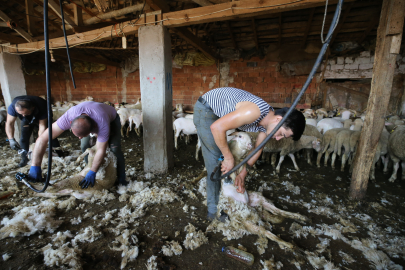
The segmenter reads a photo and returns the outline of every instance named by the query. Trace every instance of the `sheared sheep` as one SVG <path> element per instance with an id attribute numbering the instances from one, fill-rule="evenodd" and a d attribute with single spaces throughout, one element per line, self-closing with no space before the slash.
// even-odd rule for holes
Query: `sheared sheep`
<path id="1" fill-rule="evenodd" d="M 322 119 L 322 120 L 318 122 L 317 127 L 318 131 L 322 134 L 325 134 L 328 130 L 338 128 L 343 128 L 343 125 L 341 121 L 334 119 L 326 118 L 328 119 Z"/>
<path id="2" fill-rule="evenodd" d="M 322 144 L 321 142 L 322 147 L 321 151 L 321 155 L 318 155 L 317 162 L 317 167 L 320 167 L 320 160 L 323 153 L 325 153 L 324 166 L 327 166 L 327 163 L 329 156 L 334 150 L 336 139 L 336 135 L 341 131 L 347 129 L 341 128 L 334 128 L 336 129 L 331 129 L 325 132 L 322 138 Z"/>
<path id="3" fill-rule="evenodd" d="M 117 176 L 116 169 L 117 165 L 117 161 L 115 156 L 108 148 L 106 155 L 102 164 L 97 172 L 94 187 L 89 186 L 86 190 L 80 189 L 79 183 L 83 180 L 87 173 L 91 168 L 96 150 L 96 146 L 87 149 L 78 159 L 77 164 L 82 159 L 88 154 L 88 164 L 82 169 L 80 173 L 69 178 L 60 181 L 56 183 L 51 187 L 48 188 L 46 193 L 37 193 L 34 195 L 39 196 L 48 197 L 67 196 L 71 195 L 79 199 L 87 199 L 92 197 L 95 192 L 105 189 L 110 189 L 114 184 L 116 180 Z"/>
<path id="4" fill-rule="evenodd" d="M 197 130 L 194 124 L 193 119 L 181 118 L 177 118 L 173 123 L 173 129 L 175 133 L 175 148 L 178 149 L 177 140 L 181 133 L 182 133 L 185 135 L 187 135 L 186 139 L 186 143 L 188 143 L 188 137 L 190 135 L 197 134 Z"/>
<path id="5" fill-rule="evenodd" d="M 223 211 L 227 213 L 230 219 L 224 223 L 220 223 L 215 219 L 207 229 L 207 231 L 222 231 L 225 236 L 229 239 L 238 238 L 248 234 L 256 234 L 262 237 L 266 237 L 278 243 L 281 247 L 294 248 L 292 244 L 284 241 L 264 228 L 265 223 L 261 220 L 260 216 L 266 219 L 272 216 L 266 211 L 270 211 L 272 214 L 304 221 L 309 220 L 304 216 L 284 211 L 277 208 L 259 192 L 246 191 L 242 194 L 237 192 L 237 188 L 233 183 L 236 177 L 236 172 L 231 175 L 232 181 L 223 179 L 218 207 L 217 216 Z M 239 163 L 245 156 L 253 145 L 248 134 L 244 132 L 237 132 L 233 134 L 236 136 L 229 144 L 230 149 L 234 157 L 235 163 Z M 238 171 L 238 173 L 243 169 L 243 165 Z"/>

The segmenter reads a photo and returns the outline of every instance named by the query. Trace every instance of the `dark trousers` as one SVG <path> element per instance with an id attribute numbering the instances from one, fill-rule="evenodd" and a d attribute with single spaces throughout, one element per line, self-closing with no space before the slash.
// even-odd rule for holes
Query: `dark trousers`
<path id="1" fill-rule="evenodd" d="M 114 153 L 117 158 L 117 175 L 119 183 L 124 182 L 126 177 L 125 172 L 125 163 L 124 156 L 121 149 L 121 124 L 120 119 L 118 114 L 114 121 L 110 125 L 110 134 L 108 142 L 109 144 L 110 150 Z M 81 148 L 82 152 L 91 147 L 90 142 L 90 135 L 81 139 Z M 86 154 L 85 160 L 87 164 L 88 161 L 88 156 Z"/>
<path id="2" fill-rule="evenodd" d="M 25 150 L 26 152 L 27 153 L 28 153 L 29 147 L 29 141 L 35 127 L 35 126 L 38 127 L 39 126 L 38 122 L 31 122 L 22 120 L 21 123 L 21 134 L 20 143 L 21 149 Z M 52 145 L 52 147 L 60 147 L 60 145 L 57 139 L 56 138 L 51 141 Z M 48 124 L 46 124 L 46 128 L 48 128 Z"/>

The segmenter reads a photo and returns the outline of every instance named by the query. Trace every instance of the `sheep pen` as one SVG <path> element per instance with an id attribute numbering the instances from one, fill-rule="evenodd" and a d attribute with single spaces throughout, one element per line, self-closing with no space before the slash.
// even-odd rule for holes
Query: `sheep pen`
<path id="1" fill-rule="evenodd" d="M 0 264 L 2 269 L 147 269 L 147 265 L 156 265 L 157 269 L 193 269 L 264 269 L 264 264 L 278 266 L 273 269 L 401 269 L 405 264 L 405 202 L 404 197 L 405 181 L 388 182 L 389 176 L 380 169 L 375 170 L 375 181 L 369 181 L 366 200 L 360 202 L 348 200 L 350 177 L 348 166 L 342 171 L 308 164 L 304 154 L 297 161 L 300 171 L 295 171 L 292 161 L 286 158 L 278 176 L 272 166 L 259 160 L 255 170 L 251 171 L 246 182 L 246 189 L 261 192 L 280 209 L 307 216 L 312 222 L 299 222 L 289 219 L 274 220 L 267 225 L 272 232 L 283 240 L 298 247 L 299 251 L 280 248 L 277 243 L 251 234 L 230 240 L 220 232 L 214 233 L 206 230 L 210 222 L 206 221 L 206 209 L 203 185 L 206 177 L 196 184 L 191 184 L 204 168 L 202 159 L 196 161 L 194 157 L 197 136 L 191 137 L 192 142 L 186 145 L 184 140 L 179 140 L 179 149 L 174 151 L 175 166 L 169 173 L 162 175 L 146 174 L 143 170 L 143 138 L 132 133 L 122 141 L 127 177 L 131 182 L 127 188 L 115 186 L 109 190 L 100 191 L 89 199 L 81 200 L 71 197 L 49 198 L 37 197 L 24 185 L 16 181 L 14 175 L 20 171 L 27 174 L 29 167 L 20 168 L 16 166 L 19 156 L 5 141 L 4 127 L 0 132 L 1 141 L 0 166 L 0 183 L 2 195 L 0 202 Z M 223 246 L 239 246 L 254 255 L 255 263 L 249 267 L 227 257 L 220 251 Z M 69 165 L 69 157 L 54 162 L 51 182 L 60 181 L 80 172 L 76 165 Z M 68 131 L 61 136 L 61 145 L 64 151 L 80 150 L 80 141 Z M 196 228 L 193 237 L 202 237 L 191 249 L 184 246 L 185 239 L 189 239 L 191 225 Z M 18 228 L 22 228 L 22 232 L 9 234 Z M 83 161 L 78 167 L 84 168 Z M 42 220 L 34 219 L 41 216 Z"/>

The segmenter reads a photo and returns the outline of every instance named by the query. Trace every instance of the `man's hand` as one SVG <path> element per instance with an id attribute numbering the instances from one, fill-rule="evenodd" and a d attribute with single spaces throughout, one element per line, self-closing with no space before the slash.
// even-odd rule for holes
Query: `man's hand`
<path id="1" fill-rule="evenodd" d="M 224 174 L 230 171 L 234 166 L 234 161 L 233 156 L 231 159 L 227 159 L 225 158 L 222 162 L 221 166 L 221 170 L 222 174 Z"/>
<path id="2" fill-rule="evenodd" d="M 14 150 L 20 150 L 21 148 L 18 142 L 13 138 L 11 139 L 9 139 L 10 147 Z"/>
<path id="3" fill-rule="evenodd" d="M 28 176 L 30 178 L 33 180 L 38 181 L 42 181 L 42 174 L 41 167 L 39 166 L 31 166 L 30 169 Z"/>
<path id="4" fill-rule="evenodd" d="M 79 183 L 79 187 L 80 185 L 82 189 L 86 189 L 90 184 L 93 188 L 95 182 L 96 172 L 89 170 L 89 171 L 86 175 L 84 179 Z"/>
<path id="5" fill-rule="evenodd" d="M 245 191 L 245 180 L 246 174 L 242 172 L 236 176 L 234 185 L 237 187 L 237 192 L 240 193 L 244 193 Z"/>

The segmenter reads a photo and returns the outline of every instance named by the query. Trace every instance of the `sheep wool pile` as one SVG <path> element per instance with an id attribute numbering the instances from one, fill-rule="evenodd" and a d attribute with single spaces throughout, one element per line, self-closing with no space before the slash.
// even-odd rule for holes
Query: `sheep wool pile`
<path id="1" fill-rule="evenodd" d="M 197 231 L 195 227 L 190 223 L 183 229 L 188 232 L 184 241 L 183 244 L 187 249 L 193 250 L 199 247 L 203 244 L 204 244 L 208 243 L 208 239 L 204 233 L 201 230 Z"/>
<path id="2" fill-rule="evenodd" d="M 38 232 L 44 231 L 53 233 L 54 231 L 62 222 L 54 219 L 55 214 L 55 210 L 57 206 L 55 202 L 51 200 L 41 202 L 40 205 L 28 207 L 17 207 L 12 210 L 17 213 L 15 215 L 12 219 L 5 217 L 1 223 L 4 227 L 0 229 L 0 239 L 3 239 L 7 237 L 15 237 L 20 235 L 29 236 Z"/>
<path id="3" fill-rule="evenodd" d="M 172 240 L 171 242 L 167 241 L 166 243 L 167 244 L 162 246 L 162 253 L 166 256 L 181 255 L 183 250 L 180 244 L 176 241 Z"/>

